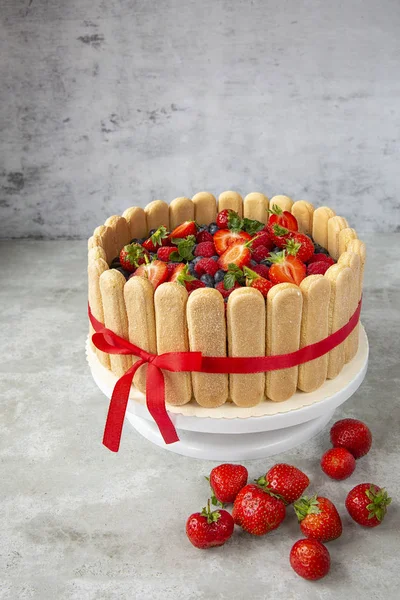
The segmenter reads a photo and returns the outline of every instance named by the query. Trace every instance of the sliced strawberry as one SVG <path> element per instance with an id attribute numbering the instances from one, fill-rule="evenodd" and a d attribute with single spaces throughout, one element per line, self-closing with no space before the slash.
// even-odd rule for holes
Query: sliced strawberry
<path id="1" fill-rule="evenodd" d="M 251 252 L 248 246 L 247 247 L 248 242 L 243 241 L 242 239 L 231 244 L 227 249 L 220 257 L 218 261 L 218 265 L 220 269 L 227 271 L 229 266 L 233 264 L 241 268 L 244 266 L 249 264 L 251 259 Z"/>
<path id="2" fill-rule="evenodd" d="M 303 262 L 307 262 L 314 254 L 314 245 L 311 239 L 307 235 L 297 232 L 290 232 L 287 237 L 284 247 L 288 253 L 293 255 Z"/>
<path id="3" fill-rule="evenodd" d="M 163 246 L 157 250 L 157 258 L 162 261 L 167 262 L 170 260 L 170 255 L 177 251 L 176 247 L 170 246 Z"/>
<path id="4" fill-rule="evenodd" d="M 246 286 L 254 288 L 260 291 L 264 297 L 267 297 L 268 292 L 272 288 L 274 284 L 270 281 L 261 276 L 257 273 L 247 267 L 244 267 L 243 270 L 246 277 Z"/>
<path id="5" fill-rule="evenodd" d="M 298 224 L 296 218 L 288 211 L 284 211 L 276 205 L 273 205 L 269 211 L 271 214 L 267 223 L 272 226 L 276 224 L 291 231 L 298 231 Z"/>
<path id="6" fill-rule="evenodd" d="M 176 282 L 182 285 L 186 288 L 189 293 L 201 287 L 205 287 L 205 284 L 196 278 L 191 275 L 188 269 L 188 264 L 179 264 L 169 280 L 175 282 Z"/>
<path id="7" fill-rule="evenodd" d="M 292 283 L 299 285 L 306 275 L 306 266 L 297 258 L 295 256 L 289 255 L 284 251 L 269 255 L 269 260 L 273 263 L 269 270 L 269 277 L 270 281 L 276 284 L 286 282 Z"/>
<path id="8" fill-rule="evenodd" d="M 149 253 L 141 245 L 136 243 L 132 243 L 123 247 L 120 253 L 119 258 L 120 263 L 122 268 L 131 273 L 134 272 L 137 267 L 146 262 L 149 257 Z"/>
<path id="9" fill-rule="evenodd" d="M 315 262 L 327 262 L 329 266 L 335 264 L 335 261 L 329 256 L 325 254 L 321 253 L 317 253 L 312 255 L 310 259 L 308 260 L 308 264 L 311 264 Z"/>
<path id="10" fill-rule="evenodd" d="M 214 243 L 216 251 L 218 255 L 222 255 L 227 249 L 230 245 L 238 241 L 242 240 L 247 241 L 251 240 L 251 236 L 244 231 L 234 231 L 227 229 L 221 229 L 214 234 Z"/>
<path id="11" fill-rule="evenodd" d="M 190 235 L 195 235 L 197 232 L 197 227 L 195 221 L 185 221 L 174 229 L 169 235 L 169 238 L 172 240 L 176 238 L 185 238 Z"/>
<path id="12" fill-rule="evenodd" d="M 154 290 L 161 284 L 167 281 L 168 275 L 168 270 L 167 266 L 163 261 L 156 260 L 146 264 L 142 265 L 135 271 L 134 276 L 141 276 L 147 278 L 153 284 Z"/>
<path id="13" fill-rule="evenodd" d="M 165 226 L 160 226 L 148 239 L 144 241 L 142 245 L 147 251 L 152 252 L 156 252 L 158 248 L 162 245 L 162 241 L 168 238 L 167 230 Z"/>
<path id="14" fill-rule="evenodd" d="M 284 228 L 277 224 L 271 224 L 273 225 L 267 224 L 268 231 L 273 242 L 276 247 L 283 248 L 287 241 L 288 237 L 290 233 L 290 229 Z"/>

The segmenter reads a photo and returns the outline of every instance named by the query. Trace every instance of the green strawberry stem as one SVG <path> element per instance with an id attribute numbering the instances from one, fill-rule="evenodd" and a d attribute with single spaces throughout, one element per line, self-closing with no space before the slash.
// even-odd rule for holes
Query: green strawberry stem
<path id="1" fill-rule="evenodd" d="M 301 247 L 302 244 L 292 239 L 289 239 L 285 244 L 285 248 L 287 253 L 291 255 L 296 256 Z"/>
<path id="2" fill-rule="evenodd" d="M 317 499 L 317 495 L 310 497 L 304 496 L 295 502 L 293 506 L 297 517 L 300 523 L 307 515 L 312 514 L 319 514 L 320 512 L 319 507 L 319 503 Z"/>
<path id="3" fill-rule="evenodd" d="M 268 261 L 272 263 L 277 264 L 284 262 L 286 258 L 286 252 L 287 251 L 283 250 L 282 251 L 274 253 L 270 253 L 268 257 Z"/>
<path id="4" fill-rule="evenodd" d="M 243 270 L 246 277 L 246 283 L 248 283 L 250 285 L 252 282 L 260 277 L 260 275 L 246 266 L 244 266 Z"/>
<path id="5" fill-rule="evenodd" d="M 218 521 L 220 517 L 221 516 L 219 511 L 211 511 L 210 500 L 209 498 L 207 502 L 207 507 L 203 507 L 202 511 L 201 512 L 201 516 L 203 516 L 207 518 L 207 524 L 211 524 Z"/>
<path id="6" fill-rule="evenodd" d="M 281 215 L 283 212 L 281 208 L 278 205 L 274 204 L 271 208 L 267 209 L 267 212 L 270 214 Z"/>
<path id="7" fill-rule="evenodd" d="M 375 517 L 380 521 L 382 521 L 387 511 L 387 507 L 391 502 L 392 499 L 387 495 L 385 488 L 378 490 L 375 486 L 371 485 L 369 490 L 364 491 L 366 495 L 371 502 L 367 507 L 369 512 L 368 519 L 371 519 Z"/>
<path id="8" fill-rule="evenodd" d="M 283 500 L 283 498 L 281 495 L 277 494 L 274 492 L 272 490 L 269 486 L 270 485 L 265 476 L 262 476 L 257 479 L 254 480 L 259 487 L 260 487 L 267 493 L 271 496 L 281 500 Z"/>
<path id="9" fill-rule="evenodd" d="M 275 235 L 280 237 L 288 234 L 289 232 L 289 230 L 288 229 L 277 224 L 274 224 L 273 226 L 273 230 Z"/>

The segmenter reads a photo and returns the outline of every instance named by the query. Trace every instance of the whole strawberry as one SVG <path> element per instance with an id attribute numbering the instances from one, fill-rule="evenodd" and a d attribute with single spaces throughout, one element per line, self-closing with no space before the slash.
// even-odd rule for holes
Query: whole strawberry
<path id="1" fill-rule="evenodd" d="M 290 553 L 290 563 L 295 572 L 300 576 L 308 580 L 317 580 L 323 578 L 329 572 L 330 566 L 330 555 L 328 549 L 317 540 L 307 539 L 300 539 L 293 546 Z"/>
<path id="2" fill-rule="evenodd" d="M 321 459 L 321 469 L 331 478 L 337 480 L 342 480 L 348 478 L 354 471 L 356 466 L 356 462 L 354 457 L 347 449 L 338 447 L 340 448 L 332 448 L 325 452 Z"/>
<path id="3" fill-rule="evenodd" d="M 201 512 L 194 513 L 188 519 L 186 523 L 186 533 L 189 540 L 194 546 L 200 549 L 205 549 L 218 546 L 222 546 L 232 535 L 234 528 L 234 522 L 232 517 L 226 510 L 221 510 L 211 511 L 210 506 L 210 499 L 206 507 L 204 507 Z"/>
<path id="4" fill-rule="evenodd" d="M 301 530 L 306 537 L 311 539 L 315 539 L 321 542 L 326 542 L 339 538 L 342 532 L 342 523 L 338 512 L 335 506 L 329 499 L 315 495 L 311 498 L 303 497 L 294 503 L 294 508 L 299 521 Z"/>
<path id="5" fill-rule="evenodd" d="M 217 216 L 216 223 L 219 229 L 227 229 L 229 225 L 230 218 L 235 217 L 239 217 L 239 216 L 236 212 L 231 209 L 225 209 L 221 211 L 220 211 Z"/>
<path id="6" fill-rule="evenodd" d="M 387 494 L 386 490 L 370 483 L 363 483 L 354 487 L 348 494 L 346 498 L 345 505 L 352 519 L 362 526 L 369 527 L 375 527 L 381 524 L 387 511 L 387 506 L 391 503 L 391 499 Z"/>
<path id="7" fill-rule="evenodd" d="M 251 534 L 260 536 L 264 535 L 278 527 L 285 517 L 286 511 L 284 502 L 278 498 L 271 495 L 259 486 L 254 484 L 247 484 L 238 494 L 234 502 L 232 514 L 235 523 Z"/>
<path id="8" fill-rule="evenodd" d="M 120 253 L 119 258 L 120 263 L 122 268 L 131 273 L 135 271 L 135 269 L 146 262 L 149 258 L 149 253 L 141 245 L 136 243 L 132 243 L 123 247 Z"/>
<path id="9" fill-rule="evenodd" d="M 270 491 L 280 496 L 287 505 L 292 503 L 300 498 L 309 484 L 309 479 L 307 475 L 299 469 L 291 465 L 283 463 L 275 464 L 266 474 L 265 477 L 258 479 L 257 484 L 264 486 Z"/>
<path id="10" fill-rule="evenodd" d="M 214 505 L 218 502 L 223 504 L 228 503 L 233 503 L 240 490 L 247 484 L 248 476 L 248 471 L 244 466 L 232 464 L 222 464 L 212 469 L 209 479 L 211 487 L 213 491 L 213 496 L 212 500 Z"/>
<path id="11" fill-rule="evenodd" d="M 330 433 L 331 442 L 334 447 L 343 447 L 350 451 L 356 459 L 360 458 L 368 453 L 372 444 L 372 435 L 370 429 L 362 422 L 358 420 L 348 418 L 336 422 L 332 427 Z"/>
<path id="12" fill-rule="evenodd" d="M 245 266 L 244 265 L 243 271 L 246 277 L 246 286 L 251 287 L 260 291 L 263 296 L 267 297 L 269 290 L 275 285 L 254 271 Z"/>

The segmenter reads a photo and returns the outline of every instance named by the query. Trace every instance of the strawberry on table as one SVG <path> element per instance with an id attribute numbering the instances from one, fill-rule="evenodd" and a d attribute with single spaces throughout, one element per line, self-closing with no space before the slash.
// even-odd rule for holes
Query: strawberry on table
<path id="1" fill-rule="evenodd" d="M 218 265 L 220 269 L 227 271 L 230 264 L 242 267 L 249 264 L 251 259 L 251 252 L 248 246 L 249 242 L 244 240 L 240 240 L 231 244 L 227 249 L 220 257 L 218 261 Z"/>
<path id="2" fill-rule="evenodd" d="M 296 467 L 285 463 L 278 463 L 269 470 L 264 477 L 258 479 L 258 483 L 262 485 L 275 494 L 279 495 L 286 504 L 291 504 L 300 498 L 310 483 L 308 476 L 306 474 Z"/>
<path id="3" fill-rule="evenodd" d="M 300 539 L 293 546 L 290 553 L 290 563 L 295 572 L 304 579 L 313 581 L 318 580 L 326 576 L 330 568 L 330 555 L 328 549 L 317 540 L 307 539 Z"/>
<path id="4" fill-rule="evenodd" d="M 167 230 L 165 226 L 160 226 L 150 237 L 143 242 L 142 246 L 149 252 L 156 252 L 158 248 L 162 245 L 163 240 L 167 240 L 168 236 Z"/>
<path id="5" fill-rule="evenodd" d="M 286 229 L 293 231 L 298 231 L 298 224 L 296 218 L 288 211 L 282 211 L 282 209 L 276 205 L 273 205 L 269 212 L 271 213 L 268 221 L 268 225 L 272 226 L 276 224 Z"/>
<path id="6" fill-rule="evenodd" d="M 234 502 L 232 514 L 235 523 L 250 534 L 261 536 L 279 527 L 285 517 L 286 511 L 284 502 L 280 499 L 270 494 L 258 485 L 252 484 L 247 484 L 238 494 Z"/>
<path id="7" fill-rule="evenodd" d="M 204 507 L 201 512 L 194 513 L 187 519 L 186 526 L 186 533 L 189 540 L 194 546 L 200 549 L 207 549 L 213 547 L 222 546 L 232 535 L 234 528 L 234 522 L 232 516 L 226 511 L 221 509 L 213 511 L 210 508 L 210 499 L 206 507 Z"/>
<path id="8" fill-rule="evenodd" d="M 146 259 L 149 259 L 149 253 L 139 244 L 135 243 L 131 243 L 131 244 L 124 246 L 121 251 L 119 256 L 119 260 L 122 268 L 131 273 L 134 272 L 137 267 L 146 262 Z"/>
<path id="9" fill-rule="evenodd" d="M 296 257 L 288 254 L 284 251 L 271 254 L 268 259 L 272 264 L 269 270 L 269 277 L 270 281 L 277 284 L 287 282 L 299 285 L 306 275 L 306 266 Z"/>
<path id="10" fill-rule="evenodd" d="M 174 229 L 169 235 L 168 237 L 172 240 L 181 238 L 185 238 L 190 235 L 195 235 L 197 232 L 197 227 L 195 221 L 185 221 Z"/>
<path id="11" fill-rule="evenodd" d="M 370 483 L 363 483 L 354 487 L 348 494 L 346 498 L 345 505 L 352 519 L 359 524 L 366 527 L 375 527 L 381 524 L 387 512 L 387 506 L 391 503 L 391 499 L 387 494 L 386 490 Z"/>
<path id="12" fill-rule="evenodd" d="M 294 503 L 294 509 L 300 523 L 300 527 L 304 535 L 308 538 L 315 539 L 321 542 L 326 542 L 339 538 L 342 532 L 342 523 L 338 512 L 335 506 L 328 498 L 315 496 L 309 498 L 304 496 Z"/>
<path id="13" fill-rule="evenodd" d="M 214 241 L 215 248 L 218 255 L 222 255 L 227 249 L 230 245 L 236 242 L 241 241 L 248 241 L 252 240 L 251 235 L 242 230 L 238 231 L 226 229 L 223 229 L 216 232 L 213 237 Z"/>
<path id="14" fill-rule="evenodd" d="M 355 471 L 356 463 L 354 456 L 345 448 L 332 448 L 324 453 L 321 459 L 321 469 L 331 478 L 337 480 L 342 480 L 347 478 Z"/>
<path id="15" fill-rule="evenodd" d="M 166 263 L 158 260 L 153 261 L 142 265 L 134 272 L 133 276 L 141 276 L 147 278 L 153 284 L 154 290 L 161 284 L 167 281 L 168 275 L 168 269 Z"/>
<path id="16" fill-rule="evenodd" d="M 297 232 L 290 232 L 287 237 L 284 246 L 288 254 L 291 254 L 295 256 L 303 262 L 307 262 L 314 254 L 314 245 L 311 239 L 307 235 Z"/>
<path id="17" fill-rule="evenodd" d="M 268 292 L 272 288 L 274 284 L 260 275 L 256 272 L 245 266 L 243 270 L 246 277 L 246 286 L 259 290 L 264 297 L 267 297 Z"/>
<path id="18" fill-rule="evenodd" d="M 350 451 L 356 459 L 360 458 L 368 453 L 372 444 L 372 435 L 370 429 L 362 422 L 356 419 L 347 418 L 337 421 L 332 427 L 330 433 L 331 442 L 334 447 L 343 447 Z"/>
<path id="19" fill-rule="evenodd" d="M 209 479 L 210 485 L 213 491 L 213 495 L 212 500 L 213 504 L 220 503 L 233 503 L 240 490 L 247 484 L 248 476 L 248 471 L 244 466 L 240 465 L 224 463 L 216 467 L 211 471 Z"/>

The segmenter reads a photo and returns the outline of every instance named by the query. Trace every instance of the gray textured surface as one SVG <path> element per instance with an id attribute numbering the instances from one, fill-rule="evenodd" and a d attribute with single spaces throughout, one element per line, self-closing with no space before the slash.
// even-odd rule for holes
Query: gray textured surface
<path id="1" fill-rule="evenodd" d="M 111 214 L 120 213 L 127 207 L 160 198 L 168 200 L 205 189 L 217 193 L 229 188 L 244 192 L 286 193 L 318 204 L 329 203 L 362 231 L 394 231 L 400 228 L 399 127 L 400 3 L 396 0 L 355 0 L 337 3 L 320 0 L 235 0 L 159 0 L 152 2 L 129 0 L 0 0 L 0 236 L 85 237 Z"/>
<path id="2" fill-rule="evenodd" d="M 0 328 L 2 332 L 0 435 L 2 482 L 0 488 L 0 600 L 177 600 L 220 598 L 229 600 L 285 598 L 289 600 L 334 600 L 338 598 L 369 598 L 391 600 L 398 599 L 398 550 L 400 538 L 398 501 L 394 501 L 382 526 L 368 531 L 351 522 L 344 509 L 345 493 L 359 482 L 370 481 L 387 488 L 395 499 L 400 495 L 398 426 L 400 418 L 398 357 L 400 352 L 400 274 L 398 266 L 399 235 L 366 235 L 369 251 L 363 319 L 370 339 L 371 357 L 366 380 L 358 392 L 334 416 L 357 416 L 370 425 L 375 442 L 368 456 L 358 461 L 355 473 L 345 482 L 332 482 L 319 470 L 318 459 L 328 446 L 328 429 L 306 445 L 272 459 L 247 462 L 251 479 L 261 474 L 276 461 L 292 462 L 311 475 L 313 489 L 335 501 L 345 523 L 342 538 L 329 544 L 332 560 L 331 574 L 323 581 L 312 584 L 299 579 L 288 566 L 289 547 L 301 536 L 293 513 L 279 530 L 259 540 L 237 530 L 226 547 L 205 552 L 194 549 L 186 539 L 184 529 L 186 517 L 203 506 L 209 490 L 203 478 L 215 464 L 181 457 L 152 446 L 126 425 L 119 454 L 112 454 L 100 444 L 108 404 L 91 379 L 83 350 L 87 333 L 86 306 L 85 242 L 1 242 L 0 251 L 2 259 Z"/>

